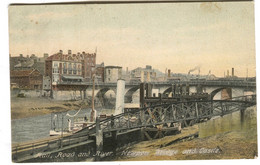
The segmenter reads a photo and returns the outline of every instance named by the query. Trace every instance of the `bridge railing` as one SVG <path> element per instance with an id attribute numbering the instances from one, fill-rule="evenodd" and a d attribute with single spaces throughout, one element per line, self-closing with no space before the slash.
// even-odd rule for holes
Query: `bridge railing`
<path id="1" fill-rule="evenodd" d="M 192 80 L 194 81 L 155 81 L 149 82 L 156 85 L 164 85 L 179 84 L 183 84 L 196 85 L 201 84 L 199 85 L 210 86 L 226 86 L 251 87 L 256 87 L 256 82 L 246 81 L 237 81 L 231 80 L 227 81 L 219 80 L 206 80 L 202 81 L 196 80 Z M 92 82 L 61 82 L 57 84 L 60 85 L 92 85 Z M 116 86 L 117 83 L 115 82 L 99 82 L 95 85 L 104 86 Z M 133 85 L 135 86 L 140 85 L 141 82 L 126 82 L 126 85 Z"/>
<path id="2" fill-rule="evenodd" d="M 150 126 L 169 123 L 184 122 L 185 125 L 187 125 L 191 122 L 198 122 L 198 120 L 207 119 L 214 116 L 222 116 L 226 114 L 231 113 L 235 111 L 241 110 L 256 104 L 256 95 L 251 95 L 249 96 L 237 97 L 230 100 L 220 100 L 200 101 L 178 102 L 171 104 L 167 104 L 157 105 L 150 107 L 143 108 L 138 110 L 127 110 L 122 114 L 104 120 L 101 124 L 104 131 L 115 130 L 121 130 L 139 127 Z"/>
<path id="3" fill-rule="evenodd" d="M 40 153 L 44 155 L 44 153 L 49 151 L 57 149 L 79 143 L 88 140 L 88 136 L 84 135 L 86 136 L 80 136 L 76 137 L 72 136 L 58 137 L 53 139 L 47 140 L 37 141 L 39 142 L 28 143 L 20 145 L 18 144 L 12 147 L 12 154 L 13 160 L 18 160 L 16 159 L 22 158 L 26 156 L 32 156 Z"/>

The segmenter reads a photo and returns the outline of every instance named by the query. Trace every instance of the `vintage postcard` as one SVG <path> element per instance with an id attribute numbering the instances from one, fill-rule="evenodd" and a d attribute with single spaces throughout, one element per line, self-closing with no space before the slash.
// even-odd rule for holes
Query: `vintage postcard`
<path id="1" fill-rule="evenodd" d="M 191 1 L 157 2 L 100 2 L 45 4 L 13 4 L 9 6 L 10 84 L 11 102 L 12 162 L 61 162 L 163 160 L 247 159 L 258 158 L 257 135 L 255 36 L 254 2 L 249 0 L 241 1 Z"/>

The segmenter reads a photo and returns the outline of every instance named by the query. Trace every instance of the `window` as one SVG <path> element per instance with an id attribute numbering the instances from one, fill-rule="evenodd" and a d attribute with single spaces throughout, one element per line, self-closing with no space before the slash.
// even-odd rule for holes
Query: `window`
<path id="1" fill-rule="evenodd" d="M 58 63 L 54 63 L 53 67 L 54 65 L 54 67 L 58 67 Z"/>
<path id="2" fill-rule="evenodd" d="M 68 65 L 68 70 L 69 74 L 72 74 L 72 64 L 70 62 Z"/>
<path id="3" fill-rule="evenodd" d="M 63 70 L 63 74 L 67 74 L 67 69 L 65 67 Z"/>

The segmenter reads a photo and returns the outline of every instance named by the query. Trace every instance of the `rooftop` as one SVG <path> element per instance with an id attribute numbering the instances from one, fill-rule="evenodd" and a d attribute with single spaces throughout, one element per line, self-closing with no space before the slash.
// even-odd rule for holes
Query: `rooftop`
<path id="1" fill-rule="evenodd" d="M 104 68 L 121 68 L 123 67 L 117 66 L 107 66 Z"/>
<path id="2" fill-rule="evenodd" d="M 29 76 L 32 72 L 37 71 L 39 70 L 36 69 L 32 69 L 28 70 L 16 70 L 10 71 L 10 77 L 22 77 Z"/>

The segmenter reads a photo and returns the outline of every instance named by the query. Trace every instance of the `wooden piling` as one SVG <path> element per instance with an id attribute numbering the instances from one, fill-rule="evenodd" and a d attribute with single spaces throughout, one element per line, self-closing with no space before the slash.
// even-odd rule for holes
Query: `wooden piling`
<path id="1" fill-rule="evenodd" d="M 96 150 L 95 159 L 96 161 L 100 161 L 100 153 L 102 152 L 103 148 L 103 132 L 100 126 L 100 120 L 98 116 L 96 119 Z"/>

